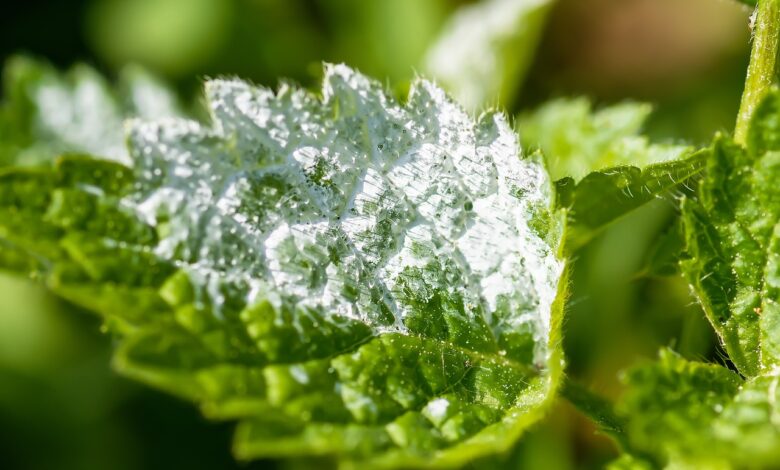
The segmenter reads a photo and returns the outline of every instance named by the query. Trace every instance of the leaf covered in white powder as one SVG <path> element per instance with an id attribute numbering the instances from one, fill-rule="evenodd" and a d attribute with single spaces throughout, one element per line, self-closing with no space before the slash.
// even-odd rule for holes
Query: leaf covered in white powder
<path id="1" fill-rule="evenodd" d="M 502 115 L 488 112 L 476 122 L 431 82 L 416 81 L 405 104 L 399 104 L 375 82 L 342 65 L 327 66 L 321 96 L 286 85 L 275 92 L 235 80 L 214 80 L 205 86 L 213 122 L 208 126 L 180 119 L 132 123 L 128 129 L 132 170 L 119 164 L 82 157 L 62 158 L 52 168 L 14 169 L 1 173 L 0 264 L 38 276 L 57 294 L 103 315 L 112 331 L 123 339 L 115 362 L 121 372 L 199 403 L 208 417 L 240 420 L 234 451 L 242 458 L 332 455 L 349 462 L 386 466 L 460 465 L 476 457 L 505 450 L 543 413 L 555 393 L 561 369 L 559 328 L 565 269 L 557 254 L 561 225 L 552 210 L 552 187 L 540 159 L 521 156 L 517 138 Z"/>

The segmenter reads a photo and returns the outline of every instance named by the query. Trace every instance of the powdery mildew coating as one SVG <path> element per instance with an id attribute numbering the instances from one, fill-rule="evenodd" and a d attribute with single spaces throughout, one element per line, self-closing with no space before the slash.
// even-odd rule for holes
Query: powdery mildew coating
<path id="1" fill-rule="evenodd" d="M 121 71 L 119 92 L 112 91 L 108 82 L 89 66 L 77 65 L 68 72 L 61 74 L 49 66 L 28 59 L 16 58 L 8 68 L 12 77 L 15 69 L 22 70 L 14 85 L 20 88 L 32 111 L 30 115 L 29 130 L 35 138 L 18 160 L 47 160 L 53 155 L 68 153 L 84 153 L 128 165 L 132 164 L 125 142 L 122 124 L 127 115 L 145 119 L 154 119 L 164 116 L 178 116 L 182 114 L 172 93 L 154 78 L 142 69 L 130 66 Z"/>
<path id="2" fill-rule="evenodd" d="M 454 310 L 466 323 L 486 324 L 495 337 L 513 331 L 532 331 L 537 361 L 545 359 L 551 309 L 562 267 L 545 235 L 532 228 L 531 223 L 546 214 L 551 196 L 545 169 L 538 161 L 520 158 L 518 139 L 501 114 L 485 114 L 476 123 L 436 85 L 420 79 L 413 84 L 406 106 L 395 102 L 379 84 L 342 65 L 327 66 L 321 97 L 285 84 L 276 93 L 238 80 L 217 80 L 207 83 L 207 97 L 213 121 L 211 128 L 184 119 L 130 124 L 130 144 L 140 182 L 138 193 L 123 202 L 163 234 L 156 253 L 183 266 L 203 289 L 201 301 L 210 303 L 218 316 L 227 292 L 239 291 L 248 304 L 267 299 L 278 308 L 289 307 L 299 315 L 318 311 L 323 318 L 347 318 L 369 324 L 376 332 L 409 332 L 409 319 L 439 292 L 458 303 Z"/>

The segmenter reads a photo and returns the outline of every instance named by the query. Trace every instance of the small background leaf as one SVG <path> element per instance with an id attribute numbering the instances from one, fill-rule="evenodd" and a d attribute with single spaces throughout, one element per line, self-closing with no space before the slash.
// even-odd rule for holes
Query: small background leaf
<path id="1" fill-rule="evenodd" d="M 670 351 L 661 351 L 659 362 L 637 366 L 626 373 L 625 379 L 628 389 L 620 404 L 623 415 L 629 420 L 628 431 L 630 442 L 637 448 L 653 453 L 669 464 L 713 468 L 757 466 L 770 466 L 777 461 L 780 441 L 780 428 L 773 403 L 777 400 L 777 386 L 779 379 L 775 373 L 744 381 L 734 372 L 718 365 L 687 361 Z"/>
<path id="2" fill-rule="evenodd" d="M 77 65 L 67 72 L 62 74 L 46 63 L 25 57 L 19 56 L 8 60 L 3 71 L 4 101 L 0 111 L 0 165 L 26 165 L 50 162 L 54 156 L 64 153 L 89 153 L 125 163 L 130 163 L 124 141 L 123 120 L 129 117 L 156 118 L 168 116 L 181 116 L 182 112 L 173 93 L 147 72 L 135 66 L 127 66 L 120 74 L 118 92 L 113 91 L 105 78 L 86 65 Z"/>
<path id="3" fill-rule="evenodd" d="M 589 98 L 558 99 L 548 102 L 532 112 L 520 116 L 517 125 L 524 148 L 540 148 L 546 156 L 553 179 L 571 177 L 577 182 L 590 173 L 612 167 L 627 165 L 638 167 L 679 159 L 692 149 L 686 146 L 650 143 L 649 139 L 639 134 L 652 110 L 650 104 L 629 102 L 614 105 L 595 110 Z"/>
<path id="4" fill-rule="evenodd" d="M 475 4 L 461 7 L 446 24 L 444 31 L 428 52 L 424 67 L 427 73 L 441 82 L 467 110 L 477 110 L 496 103 L 507 105 L 512 103 L 534 56 L 552 0 L 486 0 Z"/>

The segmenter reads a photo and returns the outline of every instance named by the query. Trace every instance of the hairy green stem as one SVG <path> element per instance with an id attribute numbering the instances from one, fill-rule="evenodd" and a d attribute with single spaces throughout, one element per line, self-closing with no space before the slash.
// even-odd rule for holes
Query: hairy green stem
<path id="1" fill-rule="evenodd" d="M 778 49 L 780 42 L 780 0 L 759 0 L 755 19 L 753 43 L 746 81 L 735 129 L 735 141 L 742 145 L 746 144 L 750 119 L 756 107 L 764 97 L 775 80 Z"/>

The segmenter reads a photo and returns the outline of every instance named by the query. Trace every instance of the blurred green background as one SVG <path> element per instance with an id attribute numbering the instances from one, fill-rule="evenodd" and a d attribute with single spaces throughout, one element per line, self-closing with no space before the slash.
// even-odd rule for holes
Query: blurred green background
<path id="1" fill-rule="evenodd" d="M 455 10 L 475 2 L 463 0 L 29 0 L 5 5 L 0 20 L 0 61 L 20 52 L 41 57 L 62 68 L 84 60 L 111 77 L 126 63 L 140 63 L 172 84 L 185 102 L 196 102 L 202 77 L 234 74 L 271 87 L 283 77 L 314 87 L 321 72 L 321 61 L 346 62 L 402 91 L 420 68 L 423 58 Z M 231 426 L 206 422 L 192 406 L 134 384 L 114 374 L 110 368 L 111 339 L 101 334 L 99 320 L 49 296 L 31 283 L 2 276 L 0 286 L 0 469 L 68 469 L 267 468 L 274 462 L 235 463 L 230 454 Z M 600 106 L 630 98 L 652 102 L 657 107 L 645 131 L 657 141 L 704 143 L 717 131 L 732 129 L 748 57 L 748 10 L 724 0 L 561 0 L 553 6 L 527 77 L 507 85 L 515 91 L 498 105 L 514 116 L 553 97 L 587 95 Z M 688 357 L 721 361 L 723 356 L 701 313 L 680 278 L 647 276 L 647 261 L 657 235 L 670 227 L 674 219 L 674 204 L 659 200 L 621 220 L 578 254 L 564 333 L 570 375 L 611 398 L 620 394 L 619 371 L 643 358 L 653 357 L 660 346 L 670 346 Z M 562 400 L 549 419 L 533 430 L 503 463 L 508 468 L 597 468 L 615 456 L 614 446 Z"/>

